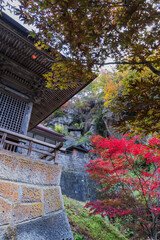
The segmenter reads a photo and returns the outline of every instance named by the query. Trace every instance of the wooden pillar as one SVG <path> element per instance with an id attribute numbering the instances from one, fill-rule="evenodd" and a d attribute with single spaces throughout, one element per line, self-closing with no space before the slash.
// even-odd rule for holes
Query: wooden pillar
<path id="1" fill-rule="evenodd" d="M 34 104 L 30 102 L 30 103 L 27 104 L 27 105 L 23 119 L 23 121 L 21 129 L 21 134 L 27 135 L 28 128 L 31 115 L 33 105 Z"/>

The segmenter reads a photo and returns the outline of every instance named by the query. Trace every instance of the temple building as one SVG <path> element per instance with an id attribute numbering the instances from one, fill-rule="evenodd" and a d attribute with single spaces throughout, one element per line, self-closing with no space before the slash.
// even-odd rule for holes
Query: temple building
<path id="1" fill-rule="evenodd" d="M 92 81 L 90 78 L 86 84 L 81 80 L 73 87 L 69 87 L 63 90 L 46 88 L 46 83 L 43 74 L 49 72 L 55 58 L 50 55 L 49 51 L 39 50 L 34 46 L 34 40 L 29 35 L 29 31 L 4 13 L 0 17 L 0 217 L 0 239 L 14 239 L 19 240 L 23 239 L 30 240 L 72 240 L 73 237 L 66 215 L 61 194 L 60 182 L 61 168 L 58 164 L 57 159 L 58 151 L 63 151 L 62 144 L 65 138 L 55 133 L 55 143 L 47 141 L 41 138 L 37 139 L 33 136 L 41 135 L 44 130 L 45 138 L 49 139 L 52 133 L 39 124 L 52 113 Z M 39 158 L 33 161 L 32 152 L 38 152 Z M 38 145 L 42 145 L 48 151 L 35 147 Z M 36 56 L 35 60 L 32 56 Z"/>
<path id="2" fill-rule="evenodd" d="M 29 33 L 27 30 L 7 15 L 3 13 L 2 17 L 0 19 L 0 62 L 1 66 L 0 71 L 0 98 L 1 104 L 0 127 L 18 133 L 26 134 L 28 130 L 32 129 L 40 123 L 54 111 L 62 105 L 88 84 L 92 80 L 89 80 L 87 84 L 80 80 L 75 87 L 69 87 L 63 90 L 58 89 L 56 90 L 51 90 L 45 87 L 45 80 L 42 75 L 50 71 L 52 65 L 52 61 L 56 60 L 46 51 L 40 51 L 35 48 L 33 38 L 28 37 Z M 34 60 L 32 56 L 37 56 Z M 47 62 L 46 59 L 52 60 Z"/>

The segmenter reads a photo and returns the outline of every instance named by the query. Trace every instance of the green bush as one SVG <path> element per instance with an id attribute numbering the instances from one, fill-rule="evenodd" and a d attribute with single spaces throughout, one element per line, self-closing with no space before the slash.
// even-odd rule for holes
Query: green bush
<path id="1" fill-rule="evenodd" d="M 90 141 L 90 137 L 94 134 L 90 131 L 87 132 L 82 136 L 79 138 L 78 139 L 76 143 L 77 144 L 84 142 L 89 142 Z"/>
<path id="2" fill-rule="evenodd" d="M 65 114 L 61 109 L 57 109 L 53 114 L 54 117 L 63 117 Z"/>
<path id="3" fill-rule="evenodd" d="M 82 129 L 84 127 L 85 123 L 83 122 L 79 123 L 74 123 L 74 127 L 77 129 Z"/>
<path id="4" fill-rule="evenodd" d="M 53 128 L 54 131 L 61 134 L 65 134 L 65 131 L 64 126 L 62 126 L 58 124 L 54 126 L 56 127 Z"/>
<path id="5" fill-rule="evenodd" d="M 75 240 L 83 240 L 83 236 L 78 234 L 75 234 L 74 236 Z"/>

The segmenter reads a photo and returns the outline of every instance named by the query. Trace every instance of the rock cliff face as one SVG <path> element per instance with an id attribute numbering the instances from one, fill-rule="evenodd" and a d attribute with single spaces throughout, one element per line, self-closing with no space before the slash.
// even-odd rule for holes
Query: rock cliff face
<path id="1" fill-rule="evenodd" d="M 115 115 L 106 108 L 104 107 L 104 103 L 102 100 L 94 99 L 90 99 L 89 101 L 82 103 L 77 106 L 76 104 L 70 104 L 66 107 L 64 107 L 57 111 L 45 121 L 46 125 L 53 128 L 56 131 L 55 127 L 58 125 L 62 127 L 61 129 L 66 133 L 66 137 L 67 141 L 63 145 L 68 149 L 66 153 L 59 155 L 59 165 L 62 166 L 61 187 L 63 195 L 64 194 L 71 198 L 83 201 L 93 201 L 97 199 L 97 187 L 95 183 L 91 180 L 89 176 L 85 171 L 84 166 L 88 164 L 91 157 L 88 153 L 85 153 L 79 149 L 70 149 L 74 146 L 77 146 L 77 142 L 88 151 L 91 148 L 89 140 L 89 136 L 94 134 L 98 134 L 105 137 L 112 136 L 116 137 L 120 137 L 120 134 L 115 133 L 113 128 L 113 124 L 118 120 L 118 116 Z M 80 137 L 79 134 L 83 134 Z"/>
<path id="2" fill-rule="evenodd" d="M 104 106 L 104 104 L 103 100 L 91 99 L 86 104 L 86 102 L 77 107 L 75 104 L 69 104 L 69 106 L 62 108 L 54 113 L 47 119 L 46 119 L 44 123 L 49 127 L 55 128 L 56 125 L 61 125 L 64 129 L 64 133 L 68 131 L 68 129 L 82 129 L 82 133 L 83 135 L 89 132 L 92 134 L 97 134 L 101 135 L 105 137 L 111 136 L 120 138 L 120 134 L 116 133 L 113 128 L 113 124 L 120 118 L 114 114 Z"/>
<path id="3" fill-rule="evenodd" d="M 86 150 L 90 150 L 90 143 L 85 140 L 89 140 L 89 135 L 96 134 L 106 135 L 106 129 L 105 124 L 103 120 L 103 102 L 98 102 L 92 100 L 84 104 L 82 103 L 81 107 L 78 107 L 73 104 L 61 109 L 57 111 L 45 121 L 46 125 L 55 129 L 56 125 L 62 126 L 64 133 L 67 133 L 65 138 L 68 140 L 64 143 L 64 147 L 77 146 L 77 141 L 81 141 L 83 146 Z M 89 154 L 77 149 L 68 149 L 66 153 L 60 154 L 58 162 L 61 167 L 62 165 L 61 185 L 62 193 L 67 196 L 77 200 L 84 201 L 93 201 L 97 199 L 96 183 L 90 179 L 89 174 L 86 173 L 84 166 L 88 164 L 90 159 Z M 82 130 L 80 132 L 81 136 L 76 135 L 78 131 L 69 131 L 77 128 Z"/>
<path id="4" fill-rule="evenodd" d="M 117 139 L 121 138 L 121 134 L 115 131 L 113 124 L 114 125 L 118 120 L 119 122 L 119 117 L 120 119 L 119 115 L 112 112 L 108 109 L 105 107 L 104 106 L 103 113 L 103 120 L 105 124 L 107 133 L 107 136 L 112 137 L 119 138 Z"/>
<path id="5" fill-rule="evenodd" d="M 99 134 L 103 136 L 107 136 L 108 135 L 106 130 L 107 130 L 105 123 L 103 119 L 103 110 L 104 106 L 102 101 L 94 101 L 92 100 L 85 105 L 77 108 L 74 104 L 68 107 L 66 107 L 57 111 L 44 121 L 45 125 L 49 127 L 55 128 L 56 124 L 57 125 L 63 126 L 65 131 L 66 131 L 71 128 L 74 129 L 82 129 L 82 133 L 84 134 L 88 132 L 90 132 L 93 134 Z"/>

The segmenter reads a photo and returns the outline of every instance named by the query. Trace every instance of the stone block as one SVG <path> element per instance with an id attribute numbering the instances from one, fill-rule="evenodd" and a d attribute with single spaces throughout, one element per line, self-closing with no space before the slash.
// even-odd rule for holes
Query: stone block
<path id="1" fill-rule="evenodd" d="M 8 182 L 0 181 L 0 196 L 1 196 L 10 200 L 17 201 L 18 199 L 18 184 Z"/>
<path id="2" fill-rule="evenodd" d="M 90 178 L 88 173 L 78 172 L 71 171 L 73 172 L 67 172 L 63 171 L 62 173 L 61 180 L 61 186 L 62 194 L 74 199 L 85 202 L 88 200 L 92 202 L 96 200 L 97 198 L 97 192 L 98 188 L 97 187 L 97 183 Z"/>
<path id="3" fill-rule="evenodd" d="M 54 214 L 53 216 L 45 217 L 38 219 L 34 220 L 34 221 L 21 224 L 20 223 L 17 227 L 17 231 L 16 240 L 74 240 L 74 238 L 69 225 L 67 217 L 64 211 L 60 212 L 62 213 Z"/>
<path id="4" fill-rule="evenodd" d="M 0 179 L 13 180 L 17 180 L 17 173 L 18 163 L 18 159 L 15 158 L 14 155 L 8 154 L 1 152 L 0 153 Z"/>
<path id="5" fill-rule="evenodd" d="M 62 209 L 63 207 L 62 201 L 60 188 L 58 187 L 51 187 L 53 188 L 45 189 L 44 192 L 44 213 L 45 215 L 52 212 Z"/>
<path id="6" fill-rule="evenodd" d="M 47 174 L 48 172 L 47 176 L 46 181 L 48 184 L 49 185 L 58 185 L 58 186 L 60 185 L 61 171 L 62 167 L 61 167 L 57 165 L 53 165 L 50 167 L 51 166 L 47 166 Z"/>
<path id="7" fill-rule="evenodd" d="M 0 226 L 5 225 L 10 223 L 11 219 L 12 210 L 12 206 L 8 201 L 3 199 L 0 197 Z"/>
<path id="8" fill-rule="evenodd" d="M 31 203 L 27 204 L 14 204 L 13 209 L 13 220 L 14 224 L 26 221 L 27 220 L 29 220 L 42 216 L 43 212 L 43 204 L 41 203 Z"/>
<path id="9" fill-rule="evenodd" d="M 16 235 L 17 231 L 16 230 L 16 226 L 7 226 L 0 228 L 0 240 L 15 240 Z"/>
<path id="10" fill-rule="evenodd" d="M 41 195 L 42 191 L 40 188 L 38 188 L 25 186 L 21 186 L 20 189 L 21 189 L 20 193 L 21 191 L 21 199 L 20 197 L 21 202 L 41 202 L 42 194 Z"/>
<path id="11" fill-rule="evenodd" d="M 45 162 L 37 160 L 32 160 L 28 158 L 22 157 L 8 153 L 0 152 L 0 167 L 1 165 L 0 172 L 0 179 L 4 179 L 8 180 L 17 181 L 24 183 L 34 184 L 45 185 L 60 185 L 61 167 L 53 164 L 54 163 Z"/>
<path id="12" fill-rule="evenodd" d="M 5 234 L 7 230 L 7 226 L 2 226 L 4 227 L 0 227 L 0 240 L 4 240 L 5 238 Z"/>
<path id="13" fill-rule="evenodd" d="M 26 183 L 33 183 L 32 175 L 33 175 L 32 167 L 32 163 L 31 163 L 30 159 L 25 158 L 23 159 L 19 159 L 18 165 L 17 168 L 18 168 L 17 175 L 17 179 L 19 182 Z"/>

